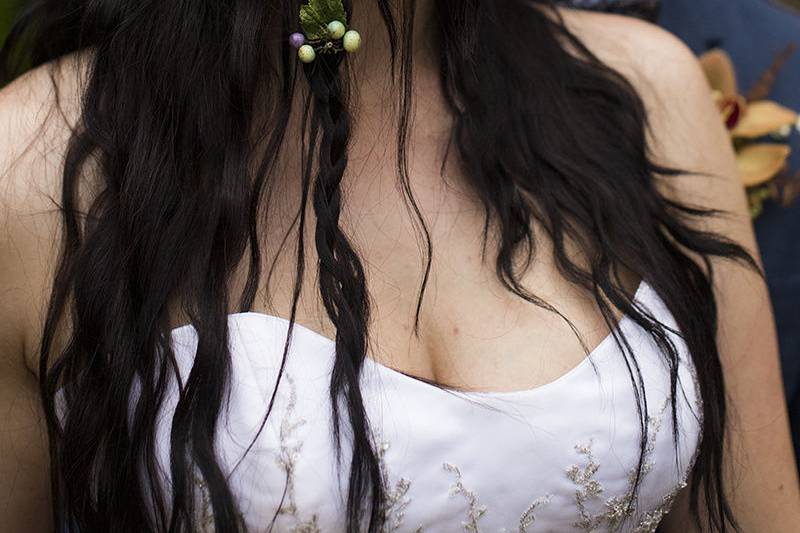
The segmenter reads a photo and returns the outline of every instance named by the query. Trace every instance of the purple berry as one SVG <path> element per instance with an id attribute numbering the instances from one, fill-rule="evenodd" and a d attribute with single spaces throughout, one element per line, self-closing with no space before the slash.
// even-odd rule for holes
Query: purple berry
<path id="1" fill-rule="evenodd" d="M 306 42 L 305 36 L 301 33 L 292 33 L 289 38 L 289 42 L 293 48 L 298 49 Z"/>

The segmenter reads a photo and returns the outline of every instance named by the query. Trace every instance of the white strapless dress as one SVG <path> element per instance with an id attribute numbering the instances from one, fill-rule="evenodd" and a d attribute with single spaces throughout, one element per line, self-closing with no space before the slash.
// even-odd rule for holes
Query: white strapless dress
<path id="1" fill-rule="evenodd" d="M 700 437 L 700 406 L 693 366 L 680 336 L 670 333 L 681 357 L 677 403 L 680 440 L 674 446 L 667 366 L 651 338 L 628 317 L 619 322 L 635 353 L 643 375 L 649 419 L 643 476 L 637 498 L 632 489 L 640 452 L 640 424 L 628 370 L 613 336 L 607 337 L 581 364 L 551 383 L 521 392 L 465 393 L 442 390 L 367 359 L 361 386 L 384 471 L 389 516 L 385 532 L 652 532 L 669 509 L 678 491 L 686 485 Z M 244 519 L 252 532 L 270 531 L 279 532 L 345 532 L 344 516 L 349 448 L 345 437 L 341 473 L 337 469 L 331 431 L 332 418 L 328 390 L 334 354 L 334 341 L 296 324 L 289 357 L 272 414 L 248 455 L 241 458 L 260 426 L 275 383 L 288 327 L 286 319 L 255 313 L 230 314 L 232 373 L 230 398 L 221 415 L 217 442 L 221 463 L 228 473 Z M 184 380 L 188 376 L 197 342 L 196 330 L 189 325 L 172 330 L 172 341 Z M 634 299 L 669 327 L 675 328 L 674 319 L 653 289 L 643 282 Z M 169 426 L 177 397 L 173 387 L 157 429 L 159 458 L 168 473 Z M 202 484 L 198 482 L 201 512 L 210 511 Z M 207 519 L 208 531 L 213 531 L 213 521 Z"/>

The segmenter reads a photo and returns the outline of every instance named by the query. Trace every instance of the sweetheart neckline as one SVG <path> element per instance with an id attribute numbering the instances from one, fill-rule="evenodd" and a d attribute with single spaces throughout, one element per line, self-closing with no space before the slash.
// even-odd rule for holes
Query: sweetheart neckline
<path id="1" fill-rule="evenodd" d="M 605 352 L 608 345 L 615 341 L 615 332 L 620 331 L 631 319 L 625 313 L 617 322 L 614 329 L 610 332 L 590 351 L 577 364 L 555 378 L 540 385 L 528 388 L 505 391 L 492 391 L 462 390 L 449 387 L 443 387 L 432 384 L 424 379 L 414 376 L 393 368 L 370 357 L 365 357 L 365 365 L 396 380 L 408 382 L 415 386 L 447 393 L 469 397 L 490 399 L 491 398 L 506 399 L 537 394 L 549 389 L 568 380 L 596 362 L 601 354 Z M 238 320 L 245 317 L 257 318 L 262 320 L 277 321 L 288 328 L 290 321 L 282 317 L 261 312 L 252 311 L 229 313 L 226 317 L 230 320 Z M 293 336 L 298 332 L 307 335 L 328 347 L 332 352 L 335 345 L 335 340 L 305 325 L 295 322 Z M 632 299 L 633 303 L 639 303 L 645 290 L 650 288 L 646 281 L 642 280 L 637 287 Z M 184 324 L 170 330 L 169 335 L 174 338 L 179 332 L 194 328 L 192 324 Z"/>

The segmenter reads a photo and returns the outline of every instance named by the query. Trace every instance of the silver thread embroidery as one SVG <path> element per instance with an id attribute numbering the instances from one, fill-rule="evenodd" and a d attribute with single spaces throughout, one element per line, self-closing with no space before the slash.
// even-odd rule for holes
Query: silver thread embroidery
<path id="1" fill-rule="evenodd" d="M 303 419 L 294 420 L 297 398 L 296 385 L 293 378 L 287 374 L 285 378 L 289 387 L 289 397 L 279 431 L 280 451 L 276 460 L 279 466 L 286 474 L 285 502 L 280 508 L 278 513 L 292 518 L 295 522 L 289 533 L 321 533 L 318 514 L 313 514 L 310 519 L 302 520 L 296 501 L 295 478 L 297 461 L 302 448 L 302 442 L 293 442 L 296 430 L 307 422 Z M 406 508 L 411 503 L 407 495 L 411 485 L 409 480 L 402 478 L 392 487 L 390 486 L 388 469 L 385 462 L 385 455 L 389 448 L 389 443 L 384 441 L 378 450 L 378 457 L 384 482 L 385 502 L 385 521 L 380 533 L 396 533 L 403 524 Z M 422 533 L 421 526 L 413 533 Z"/>
<path id="2" fill-rule="evenodd" d="M 458 495 L 462 495 L 467 502 L 467 520 L 461 523 L 464 529 L 467 533 L 481 533 L 479 522 L 487 511 L 487 507 L 481 504 L 476 494 L 470 490 L 464 485 L 460 469 L 456 466 L 449 463 L 443 463 L 443 469 L 455 475 L 455 480 L 450 489 L 451 496 Z M 535 517 L 534 512 L 540 507 L 550 502 L 551 495 L 546 495 L 535 500 L 523 513 L 520 517 L 517 532 L 520 533 L 527 533 L 528 529 L 535 521 Z M 500 533 L 507 533 L 507 529 L 503 528 Z"/>
<path id="3" fill-rule="evenodd" d="M 447 471 L 454 474 L 456 479 L 450 490 L 450 496 L 461 494 L 466 500 L 468 505 L 467 514 L 467 521 L 462 523 L 464 530 L 468 533 L 480 533 L 478 522 L 483 517 L 487 510 L 485 506 L 479 504 L 477 496 L 465 487 L 462 480 L 462 475 L 458 467 L 448 463 L 444 463 L 443 468 Z"/>
<path id="4" fill-rule="evenodd" d="M 583 531 L 594 532 L 604 524 L 612 531 L 620 527 L 632 514 L 636 502 L 632 491 L 638 469 L 634 468 L 628 473 L 629 489 L 624 495 L 610 498 L 604 502 L 605 511 L 596 515 L 590 514 L 586 505 L 589 500 L 602 496 L 604 489 L 602 484 L 594 478 L 600 467 L 592 454 L 593 438 L 588 443 L 575 445 L 575 450 L 587 459 L 584 468 L 572 464 L 567 470 L 567 477 L 578 487 L 574 496 L 580 519 L 573 525 Z M 302 446 L 302 442 L 292 443 L 296 430 L 307 422 L 303 419 L 293 420 L 297 399 L 295 382 L 291 376 L 285 375 L 289 388 L 289 395 L 284 417 L 280 426 L 280 448 L 276 461 L 286 476 L 285 499 L 277 513 L 295 520 L 289 533 L 321 533 L 317 513 L 306 520 L 301 519 L 295 497 L 295 468 Z M 378 449 L 378 454 L 386 496 L 384 524 L 380 533 L 397 533 L 403 524 L 407 508 L 411 502 L 408 495 L 411 485 L 410 481 L 402 477 L 391 487 L 385 456 L 390 444 L 384 441 Z M 462 495 L 467 501 L 467 520 L 461 523 L 466 533 L 481 533 L 479 522 L 487 512 L 487 507 L 479 502 L 478 496 L 464 485 L 460 468 L 446 462 L 443 469 L 455 475 L 455 481 L 450 490 L 450 495 Z M 662 499 L 662 503 L 654 509 L 640 516 L 632 533 L 653 533 L 672 506 L 679 492 L 686 486 L 690 468 L 683 480 Z M 664 412 L 669 404 L 668 398 L 657 415 L 648 419 L 650 429 L 643 459 L 641 480 L 651 471 L 654 465 L 651 460 Z M 209 533 L 214 531 L 213 513 L 205 484 L 201 479 L 196 479 L 195 484 L 200 488 L 201 498 L 201 531 Z M 526 533 L 535 522 L 535 512 L 542 506 L 550 503 L 551 496 L 547 495 L 536 499 L 520 517 L 517 532 Z M 696 406 L 701 413 L 702 404 L 698 390 L 695 400 Z M 420 525 L 413 533 L 422 533 L 423 529 Z M 504 527 L 499 533 L 508 533 Z M 698 383 L 691 374 L 696 388 Z"/>
<path id="5" fill-rule="evenodd" d="M 688 486 L 688 481 L 697 459 L 700 449 L 698 446 L 691 458 L 688 466 L 680 482 L 666 495 L 662 498 L 662 502 L 654 509 L 642 515 L 632 533 L 654 533 L 663 519 L 671 509 L 679 493 Z M 687 367 L 694 387 L 694 413 L 698 418 L 701 430 L 697 440 L 702 440 L 702 412 L 703 406 L 702 397 L 699 384 L 694 367 Z"/>
<path id="6" fill-rule="evenodd" d="M 550 503 L 551 495 L 546 495 L 535 500 L 522 515 L 520 518 L 519 524 L 518 533 L 527 533 L 528 529 L 535 521 L 534 511 L 543 505 Z"/>
<path id="7" fill-rule="evenodd" d="M 632 533 L 655 533 L 659 525 L 671 508 L 679 492 L 687 486 L 687 481 L 683 480 L 671 491 L 664 497 L 661 504 L 655 509 L 644 514 L 640 519 Z"/>
<path id="8" fill-rule="evenodd" d="M 195 475 L 194 480 L 195 487 L 200 490 L 200 502 L 201 506 L 200 511 L 200 521 L 198 525 L 200 529 L 201 533 L 211 533 L 215 530 L 215 526 L 212 507 L 206 484 L 204 480 L 199 475 Z"/>
<path id="9" fill-rule="evenodd" d="M 567 477 L 578 487 L 575 493 L 575 500 L 579 518 L 573 525 L 577 528 L 587 532 L 596 532 L 600 526 L 605 524 L 611 532 L 616 530 L 633 514 L 637 500 L 634 490 L 638 468 L 632 468 L 628 474 L 628 490 L 622 495 L 609 498 L 604 502 L 605 511 L 594 515 L 589 512 L 586 505 L 589 500 L 601 496 L 604 491 L 602 484 L 594 478 L 600 466 L 596 461 L 592 453 L 593 440 L 591 438 L 587 444 L 579 444 L 574 447 L 576 451 L 587 458 L 587 464 L 582 468 L 576 465 L 571 465 L 567 470 Z M 664 413 L 669 405 L 668 397 L 657 414 L 652 417 L 648 416 L 649 431 L 646 446 L 644 452 L 640 483 L 652 469 L 654 465 L 651 460 L 656 444 L 656 438 L 661 428 L 661 423 Z"/>
<path id="10" fill-rule="evenodd" d="M 681 490 L 685 489 L 688 485 L 688 481 L 697 459 L 700 450 L 699 445 L 693 454 L 685 473 L 679 484 L 663 497 L 661 504 L 654 509 L 642 515 L 633 533 L 655 533 L 660 523 L 673 506 L 674 502 Z M 691 376 L 695 386 L 695 394 L 694 403 L 698 413 L 702 414 L 702 401 L 699 389 L 699 384 L 693 372 Z M 700 427 L 702 433 L 702 423 Z M 703 435 L 699 435 L 700 440 Z"/>
<path id="11" fill-rule="evenodd" d="M 586 508 L 586 502 L 592 498 L 599 497 L 603 491 L 603 487 L 594 477 L 600 466 L 595 460 L 592 451 L 593 439 L 586 444 L 579 444 L 574 447 L 576 451 L 587 458 L 587 464 L 582 468 L 577 465 L 570 466 L 567 471 L 567 476 L 578 488 L 575 493 L 575 501 L 579 516 L 579 520 L 575 522 L 574 526 L 585 531 L 595 531 L 603 519 L 603 515 L 592 517 Z"/>
<path id="12" fill-rule="evenodd" d="M 199 491 L 200 500 L 199 519 L 198 525 L 200 533 L 212 533 L 216 531 L 213 510 L 207 485 L 200 474 L 195 473 L 193 477 L 193 482 L 195 489 Z M 245 526 L 245 517 L 240 513 L 238 513 L 239 522 L 241 526 Z"/>
<path id="13" fill-rule="evenodd" d="M 381 533 L 396 533 L 402 525 L 405 518 L 405 512 L 410 502 L 408 495 L 411 486 L 411 482 L 405 478 L 401 477 L 392 488 L 390 482 L 388 468 L 386 464 L 385 455 L 391 445 L 387 442 L 383 442 L 378 450 L 378 458 L 384 485 L 385 501 L 384 507 L 385 517 Z M 422 526 L 415 529 L 415 533 L 422 533 Z"/>
<path id="14" fill-rule="evenodd" d="M 286 515 L 295 521 L 289 533 L 320 533 L 317 513 L 305 520 L 301 518 L 296 502 L 295 487 L 295 471 L 297 462 L 302 446 L 302 440 L 292 443 L 297 429 L 307 422 L 303 419 L 294 420 L 297 397 L 296 387 L 294 379 L 286 373 L 285 378 L 289 388 L 289 396 L 284 417 L 281 422 L 279 433 L 280 450 L 276 460 L 278 465 L 284 473 L 286 478 L 285 493 L 285 499 L 278 511 L 278 515 Z"/>

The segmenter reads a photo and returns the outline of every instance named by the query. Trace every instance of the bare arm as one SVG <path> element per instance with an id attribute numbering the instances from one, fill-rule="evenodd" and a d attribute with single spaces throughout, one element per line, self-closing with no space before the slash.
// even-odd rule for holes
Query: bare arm
<path id="1" fill-rule="evenodd" d="M 37 377 L 30 371 L 26 358 L 26 337 L 30 290 L 26 274 L 26 264 L 31 255 L 31 242 L 28 231 L 30 221 L 25 212 L 26 194 L 22 176 L 30 167 L 25 166 L 21 145 L 9 136 L 10 132 L 22 133 L 24 110 L 19 101 L 18 87 L 12 86 L 0 93 L 0 120 L 4 130 L 2 150 L 2 175 L 0 183 L 0 418 L 2 425 L 0 432 L 0 522 L 8 532 L 46 531 L 49 526 L 47 519 L 49 514 L 46 441 L 38 397 Z"/>
<path id="2" fill-rule="evenodd" d="M 800 493 L 783 389 L 774 320 L 766 284 L 756 272 L 730 261 L 718 260 L 713 262 L 715 275 L 715 295 L 719 310 L 718 344 L 721 355 L 729 405 L 728 445 L 724 465 L 727 491 L 735 516 L 744 532 L 796 532 L 800 526 Z M 675 178 L 664 178 L 664 193 L 686 203 L 726 211 L 729 215 L 704 221 L 701 227 L 725 236 L 744 246 L 756 259 L 760 260 L 743 189 L 740 184 L 734 155 L 703 74 L 690 51 L 669 34 L 656 32 L 651 43 L 652 49 L 640 50 L 642 83 L 651 84 L 642 88 L 652 122 L 652 146 L 658 162 L 698 172 Z M 688 498 L 685 493 L 664 524 L 665 530 L 683 533 L 695 530 L 688 519 Z"/>
<path id="3" fill-rule="evenodd" d="M 0 433 L 0 520 L 4 530 L 13 533 L 48 531 L 50 527 L 49 520 L 49 510 L 46 441 L 40 415 L 37 384 L 35 378 L 20 361 L 22 357 L 22 347 L 13 328 L 8 326 L 8 306 L 4 305 L 0 315 L 1 326 L 0 336 L 0 415 L 3 424 Z"/>
<path id="4" fill-rule="evenodd" d="M 60 80 L 63 115 L 55 106 L 54 90 L 49 74 L 50 65 L 31 72 L 0 91 L 0 529 L 5 533 L 38 533 L 52 530 L 46 430 L 39 399 L 37 371 L 38 345 L 46 300 L 57 252 L 58 212 L 53 200 L 57 199 L 64 153 L 70 130 L 67 123 L 74 124 L 77 99 L 73 97 L 77 70 L 67 62 L 61 74 L 68 74 Z"/>

